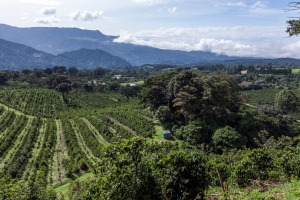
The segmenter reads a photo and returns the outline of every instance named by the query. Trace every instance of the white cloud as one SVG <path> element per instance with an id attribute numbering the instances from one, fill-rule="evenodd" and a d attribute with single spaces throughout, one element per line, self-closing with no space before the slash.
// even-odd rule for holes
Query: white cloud
<path id="1" fill-rule="evenodd" d="M 267 6 L 265 2 L 261 1 L 257 1 L 249 7 L 252 7 L 250 8 L 256 9 L 265 8 Z"/>
<path id="2" fill-rule="evenodd" d="M 289 57 L 300 58 L 299 54 L 300 50 L 300 41 L 296 41 L 298 42 L 295 42 L 283 45 L 283 47 L 281 49 L 281 53 L 282 57 Z"/>
<path id="3" fill-rule="evenodd" d="M 133 2 L 144 5 L 149 6 L 151 6 L 165 3 L 167 1 L 165 0 L 132 0 Z"/>
<path id="4" fill-rule="evenodd" d="M 61 5 L 61 2 L 56 0 L 17 0 L 22 3 L 33 4 L 37 4 L 49 6 L 56 6 Z"/>
<path id="5" fill-rule="evenodd" d="M 44 7 L 46 8 L 42 8 L 40 11 L 40 13 L 44 14 L 45 15 L 52 15 L 56 14 L 57 11 L 56 8 L 52 7 Z"/>
<path id="6" fill-rule="evenodd" d="M 162 28 L 154 30 L 145 30 L 133 33 L 123 32 L 119 33 L 120 37 L 115 40 L 115 42 L 123 42 L 141 45 L 145 45 L 163 49 L 168 49 L 190 51 L 208 51 L 220 54 L 224 54 L 232 56 L 243 56 L 266 57 L 292 57 L 299 58 L 300 45 L 300 41 L 297 41 L 297 38 L 288 38 L 284 31 L 284 27 L 240 26 L 234 27 L 207 27 L 185 28 L 180 27 L 168 28 Z"/>
<path id="7" fill-rule="evenodd" d="M 248 7 L 248 5 L 244 2 L 235 2 L 237 3 L 227 2 L 229 3 L 221 4 L 225 6 L 240 7 Z"/>
<path id="8" fill-rule="evenodd" d="M 59 22 L 59 18 L 58 20 L 56 17 L 50 16 L 52 17 L 37 18 L 34 20 L 34 22 L 42 24 L 51 24 L 49 25 Z"/>
<path id="9" fill-rule="evenodd" d="M 194 42 L 182 41 L 178 41 L 156 40 L 151 40 L 139 38 L 135 37 L 128 33 L 124 33 L 118 38 L 113 42 L 126 43 L 130 43 L 140 45 L 145 45 L 163 49 L 181 50 L 188 51 L 207 51 L 219 54 L 236 55 L 243 55 L 244 51 L 251 51 L 251 46 L 230 40 L 220 39 L 220 40 L 213 38 L 203 38 L 198 41 Z"/>
<path id="10" fill-rule="evenodd" d="M 176 13 L 177 11 L 177 7 L 170 7 L 169 9 L 168 7 L 168 12 L 172 14 Z"/>
<path id="11" fill-rule="evenodd" d="M 266 2 L 262 1 L 257 1 L 252 4 L 247 4 L 247 3 L 243 1 L 238 1 L 240 2 L 229 2 L 221 4 L 217 4 L 217 6 L 220 5 L 232 7 L 237 7 L 250 8 L 254 9 L 261 8 L 265 8 L 267 6 Z"/>
<path id="12" fill-rule="evenodd" d="M 251 51 L 252 47 L 250 45 L 244 44 L 230 40 L 220 39 L 220 40 L 213 38 L 203 38 L 197 43 L 191 46 L 194 48 L 191 50 L 196 50 L 207 51 L 216 53 L 220 54 L 237 55 L 241 54 L 241 56 L 244 52 L 245 51 Z"/>
<path id="13" fill-rule="evenodd" d="M 93 21 L 91 20 L 101 19 L 103 16 L 103 11 L 96 11 L 92 12 L 88 11 L 81 11 L 78 10 L 74 11 L 71 15 L 72 20 L 77 21 Z"/>

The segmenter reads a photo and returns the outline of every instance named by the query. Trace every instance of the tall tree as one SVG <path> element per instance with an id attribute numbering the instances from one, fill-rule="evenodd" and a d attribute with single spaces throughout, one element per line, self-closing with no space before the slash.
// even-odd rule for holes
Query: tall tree
<path id="1" fill-rule="evenodd" d="M 300 33 L 300 19 L 298 18 L 296 19 L 288 20 L 287 23 L 288 23 L 287 32 L 291 36 L 298 36 Z M 292 2 L 289 4 L 289 8 L 288 11 L 298 11 L 300 8 L 300 2 Z"/>
<path id="2" fill-rule="evenodd" d="M 283 110 L 283 111 L 290 112 L 295 112 L 298 110 L 299 104 L 299 99 L 292 91 L 285 89 L 281 91 L 276 95 L 275 102 L 275 106 Z"/>
<path id="3" fill-rule="evenodd" d="M 62 83 L 60 84 L 59 84 L 56 88 L 57 91 L 61 92 L 64 100 L 66 103 L 68 100 L 67 95 L 71 90 L 72 88 L 70 84 L 66 83 Z"/>
<path id="4" fill-rule="evenodd" d="M 0 85 L 6 85 L 6 83 L 8 80 L 8 76 L 4 73 L 0 73 Z"/>
<path id="5" fill-rule="evenodd" d="M 72 76 L 77 76 L 77 75 L 79 71 L 76 67 L 69 67 L 68 70 L 68 74 Z"/>

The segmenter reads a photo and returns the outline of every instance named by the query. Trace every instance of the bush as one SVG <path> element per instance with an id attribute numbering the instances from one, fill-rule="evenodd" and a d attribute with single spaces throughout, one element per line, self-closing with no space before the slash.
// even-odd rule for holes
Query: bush
<path id="1" fill-rule="evenodd" d="M 282 154 L 281 159 L 282 167 L 284 168 L 285 174 L 289 177 L 294 176 L 292 177 L 299 178 L 300 176 L 300 149 L 296 147 L 297 148 L 286 147 L 288 148 L 285 148 Z"/>
<path id="2" fill-rule="evenodd" d="M 161 171 L 163 179 L 163 183 L 165 191 L 165 195 L 171 200 L 184 199 L 195 199 L 199 196 L 204 199 L 204 191 L 208 188 L 209 184 L 209 177 L 206 158 L 202 154 L 195 152 L 190 153 L 186 151 L 176 151 L 173 152 L 161 161 L 162 169 Z"/>
<path id="3" fill-rule="evenodd" d="M 282 179 L 281 178 L 283 174 L 282 167 L 280 166 L 280 162 L 277 158 L 278 155 L 274 154 L 276 150 L 260 149 L 255 149 L 248 153 L 245 152 L 246 156 L 235 164 L 234 171 L 234 177 L 236 181 L 239 186 L 244 187 L 248 185 L 250 180 L 261 180 L 263 181 L 267 180 L 269 181 Z"/>

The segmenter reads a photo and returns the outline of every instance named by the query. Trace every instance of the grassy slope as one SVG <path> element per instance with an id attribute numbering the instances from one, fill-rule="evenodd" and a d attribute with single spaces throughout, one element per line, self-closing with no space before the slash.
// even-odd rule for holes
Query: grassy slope
<path id="1" fill-rule="evenodd" d="M 60 193 L 64 195 L 65 195 L 69 188 L 71 183 L 71 181 L 69 181 L 59 186 L 54 189 L 56 191 L 54 192 Z M 74 181 L 82 181 L 86 180 L 91 177 L 95 175 L 94 174 L 90 172 L 90 173 L 83 174 L 83 175 L 79 177 Z"/>
<path id="2" fill-rule="evenodd" d="M 293 180 L 282 185 L 278 185 L 266 191 L 260 191 L 259 188 L 254 188 L 238 189 L 240 188 L 230 190 L 227 197 L 230 199 L 237 200 L 299 200 L 300 198 L 300 181 L 298 180 Z M 221 188 L 210 188 L 207 194 L 207 197 L 211 199 L 225 199 L 222 195 Z"/>

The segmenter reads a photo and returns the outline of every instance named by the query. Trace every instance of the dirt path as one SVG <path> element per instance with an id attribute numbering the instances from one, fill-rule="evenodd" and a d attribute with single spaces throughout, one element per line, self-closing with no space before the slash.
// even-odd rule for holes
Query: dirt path
<path id="1" fill-rule="evenodd" d="M 56 120 L 56 126 L 57 130 L 56 132 L 57 140 L 54 155 L 53 155 L 51 168 L 50 168 L 52 173 L 49 173 L 47 179 L 48 185 L 60 183 L 66 178 L 66 170 L 63 164 L 64 159 L 65 160 L 68 160 L 69 158 L 66 146 L 64 135 L 64 133 L 62 129 L 62 125 L 60 120 Z"/>

